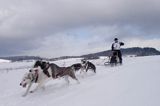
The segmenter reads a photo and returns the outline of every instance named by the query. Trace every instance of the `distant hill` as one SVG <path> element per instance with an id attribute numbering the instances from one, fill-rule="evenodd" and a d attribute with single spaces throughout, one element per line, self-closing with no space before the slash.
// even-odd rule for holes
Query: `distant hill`
<path id="1" fill-rule="evenodd" d="M 154 48 L 144 47 L 146 48 L 133 47 L 135 48 L 122 49 L 122 53 L 125 55 L 130 55 L 143 56 L 157 55 L 160 55 L 160 51 L 159 51 Z"/>
<path id="2" fill-rule="evenodd" d="M 133 48 L 129 48 L 121 49 L 123 56 L 131 55 L 138 56 L 147 56 L 156 55 L 160 55 L 160 51 L 159 51 L 154 48 L 144 47 L 146 48 L 135 47 L 131 47 Z M 105 51 L 94 53 L 89 54 L 80 56 L 88 59 L 95 59 L 100 57 L 98 56 L 111 56 L 112 55 L 112 51 L 111 50 L 107 50 Z"/>
<path id="3" fill-rule="evenodd" d="M 94 53 L 89 54 L 80 56 L 64 56 L 60 57 L 54 58 L 47 59 L 49 58 L 44 58 L 37 56 L 18 56 L 4 57 L 0 57 L 0 59 L 4 59 L 13 61 L 17 61 L 30 60 L 48 60 L 52 61 L 61 60 L 69 58 L 81 58 L 92 59 L 96 59 L 100 57 L 101 56 L 110 56 L 112 55 L 112 51 L 111 50 L 107 50 L 105 51 Z M 160 51 L 159 51 L 154 48 L 147 47 L 143 48 L 137 47 L 131 47 L 133 48 L 129 48 L 121 49 L 123 56 L 131 55 L 138 56 L 147 56 L 156 55 L 160 55 Z"/>
<path id="4" fill-rule="evenodd" d="M 55 58 L 48 59 L 51 61 L 61 60 L 71 58 L 81 58 L 81 56 L 64 56 Z"/>
<path id="5" fill-rule="evenodd" d="M 30 60 L 43 60 L 47 58 L 44 58 L 36 56 L 10 56 L 8 57 L 0 57 L 0 59 L 5 59 L 13 61 L 11 62 L 17 61 Z"/>

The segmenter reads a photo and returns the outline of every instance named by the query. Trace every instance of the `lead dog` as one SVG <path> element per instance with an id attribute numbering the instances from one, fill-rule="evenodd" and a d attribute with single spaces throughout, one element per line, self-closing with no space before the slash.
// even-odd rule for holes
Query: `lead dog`
<path id="1" fill-rule="evenodd" d="M 31 93 L 35 91 L 39 88 L 45 85 L 42 84 L 45 84 L 43 83 L 49 79 L 43 72 L 40 68 L 34 68 L 32 69 L 27 73 L 25 73 L 23 78 L 20 84 L 20 86 L 23 86 L 21 87 L 26 88 L 27 86 L 26 92 L 22 95 L 25 96 L 28 94 L 28 93 L 33 83 L 38 83 L 38 84 L 34 90 L 30 91 Z"/>
<path id="2" fill-rule="evenodd" d="M 22 96 L 26 96 L 28 93 L 33 83 L 38 83 L 37 87 L 33 90 L 30 92 L 32 93 L 41 87 L 44 88 L 46 82 L 51 79 L 55 79 L 59 77 L 64 77 L 67 83 L 69 84 L 68 76 L 69 76 L 73 79 L 77 81 L 77 83 L 80 83 L 76 77 L 74 72 L 73 67 L 60 67 L 55 64 L 52 63 L 47 70 L 50 75 L 55 76 L 53 77 L 48 77 L 43 71 L 40 67 L 32 68 L 29 72 L 24 75 L 23 79 L 20 84 L 21 86 L 25 88 L 28 84 L 28 88 L 26 90 L 25 94 Z"/>

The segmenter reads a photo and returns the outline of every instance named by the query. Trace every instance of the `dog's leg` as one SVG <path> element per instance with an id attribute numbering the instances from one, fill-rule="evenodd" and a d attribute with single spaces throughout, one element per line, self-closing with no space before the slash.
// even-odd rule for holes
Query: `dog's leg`
<path id="1" fill-rule="evenodd" d="M 68 86 L 70 82 L 69 81 L 68 76 L 64 76 L 65 80 L 67 83 Z"/>
<path id="2" fill-rule="evenodd" d="M 89 69 L 89 64 L 87 64 L 85 70 L 86 68 L 86 73 Z"/>
<path id="3" fill-rule="evenodd" d="M 39 83 L 38 84 L 34 90 L 30 91 L 30 93 L 32 93 L 38 90 L 39 88 L 44 87 L 45 89 L 44 85 L 45 81 Z"/>
<path id="4" fill-rule="evenodd" d="M 32 83 L 30 83 L 26 91 L 22 96 L 25 97 L 28 93 L 32 85 Z"/>
<path id="5" fill-rule="evenodd" d="M 80 74 L 84 72 L 85 68 L 81 68 L 80 70 Z"/>
<path id="6" fill-rule="evenodd" d="M 86 70 L 84 66 L 83 69 L 82 67 L 80 73 L 82 76 L 83 79 L 86 75 Z"/>
<path id="7" fill-rule="evenodd" d="M 80 82 L 76 77 L 75 79 L 77 82 L 77 84 L 80 84 Z"/>
<path id="8" fill-rule="evenodd" d="M 80 73 L 80 74 L 84 74 L 86 71 L 86 67 L 85 66 L 81 68 Z"/>
<path id="9" fill-rule="evenodd" d="M 71 71 L 70 73 L 70 77 L 75 80 L 76 80 L 79 85 L 80 83 L 80 82 L 76 77 L 74 71 Z"/>

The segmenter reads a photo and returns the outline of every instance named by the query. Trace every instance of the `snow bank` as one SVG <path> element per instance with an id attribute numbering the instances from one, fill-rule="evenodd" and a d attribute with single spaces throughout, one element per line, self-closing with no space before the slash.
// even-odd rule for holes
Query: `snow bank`
<path id="1" fill-rule="evenodd" d="M 12 62 L 10 60 L 0 59 L 0 63 L 5 63 Z"/>

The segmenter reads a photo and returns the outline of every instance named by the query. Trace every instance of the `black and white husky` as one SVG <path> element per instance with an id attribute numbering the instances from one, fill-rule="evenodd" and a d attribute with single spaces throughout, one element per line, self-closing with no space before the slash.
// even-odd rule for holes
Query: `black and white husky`
<path id="1" fill-rule="evenodd" d="M 96 72 L 96 67 L 93 63 L 88 61 L 84 59 L 84 60 L 81 61 L 82 66 L 85 68 L 86 72 L 89 70 L 92 70 L 95 74 Z"/>
<path id="2" fill-rule="evenodd" d="M 27 73 L 25 73 L 23 78 L 20 84 L 20 86 L 24 87 L 25 89 L 27 86 L 26 92 L 22 95 L 25 96 L 28 94 L 29 90 L 31 93 L 35 91 L 41 87 L 44 88 L 44 83 L 48 80 L 52 78 L 48 78 L 43 72 L 41 68 L 33 68 Z M 33 90 L 31 92 L 30 89 L 33 83 L 38 83 L 37 87 Z"/>
<path id="3" fill-rule="evenodd" d="M 44 72 L 39 66 L 35 68 L 32 68 L 29 72 L 25 74 L 20 84 L 20 86 L 24 87 L 24 88 L 28 85 L 27 89 L 26 90 L 26 91 L 23 96 L 26 96 L 27 95 L 29 91 L 32 93 L 38 89 L 42 87 L 43 88 L 45 88 L 45 83 L 50 80 L 53 79 L 55 79 L 59 77 L 64 77 L 67 83 L 69 84 L 68 76 L 69 76 L 73 79 L 77 81 L 77 83 L 80 83 L 78 79 L 76 77 L 74 72 L 73 67 L 60 67 L 55 64 L 51 63 L 53 64 L 50 64 L 50 66 L 47 70 L 49 74 L 53 76 L 54 75 L 56 76 L 52 77 L 48 77 Z M 31 91 L 30 90 L 31 87 L 33 83 L 38 83 L 37 87 L 35 89 Z"/>
<path id="4" fill-rule="evenodd" d="M 75 71 L 81 70 L 81 72 L 85 72 L 83 71 L 87 72 L 88 70 L 92 70 L 95 74 L 96 72 L 96 66 L 92 63 L 84 59 L 83 60 L 82 58 L 81 63 L 73 64 L 72 67 L 73 67 Z"/>

